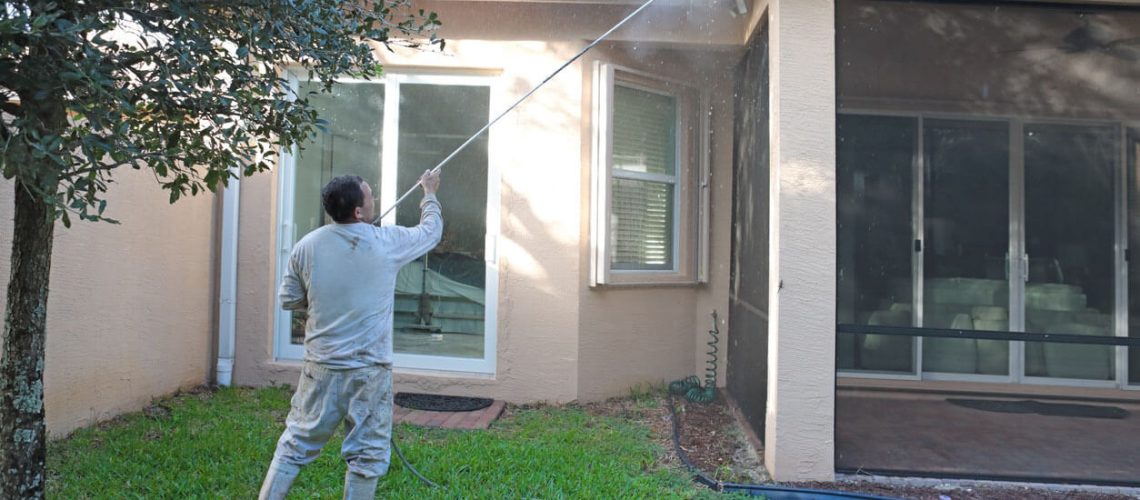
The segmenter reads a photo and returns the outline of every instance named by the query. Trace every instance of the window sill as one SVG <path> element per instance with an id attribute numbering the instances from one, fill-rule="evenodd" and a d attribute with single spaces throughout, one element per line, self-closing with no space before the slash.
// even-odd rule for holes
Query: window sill
<path id="1" fill-rule="evenodd" d="M 639 287 L 695 287 L 703 284 L 692 276 L 676 274 L 625 273 L 611 270 L 607 282 L 590 284 L 591 289 Z"/>

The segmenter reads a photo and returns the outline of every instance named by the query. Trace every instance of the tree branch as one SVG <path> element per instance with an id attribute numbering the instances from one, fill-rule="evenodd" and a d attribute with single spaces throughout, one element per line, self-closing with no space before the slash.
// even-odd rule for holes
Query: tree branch
<path id="1" fill-rule="evenodd" d="M 0 102 L 0 111 L 2 111 L 13 116 L 20 116 L 23 110 L 16 102 L 8 100 L 6 101 Z"/>
<path id="2" fill-rule="evenodd" d="M 70 171 L 62 172 L 61 179 L 71 178 L 93 172 L 102 171 L 107 171 L 124 166 L 129 163 L 132 163 L 129 161 L 124 161 L 111 164 L 106 164 L 95 166 L 82 168 Z M 142 159 L 141 157 L 137 157 L 132 160 Z"/>

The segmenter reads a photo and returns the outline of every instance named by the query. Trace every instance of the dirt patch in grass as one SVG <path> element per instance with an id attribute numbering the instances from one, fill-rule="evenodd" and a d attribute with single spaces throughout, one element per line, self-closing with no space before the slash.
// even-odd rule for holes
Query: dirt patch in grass
<path id="1" fill-rule="evenodd" d="M 756 451 L 747 441 L 745 436 L 722 397 L 718 395 L 715 401 L 709 404 L 693 403 L 681 398 L 674 398 L 674 404 L 677 410 L 681 446 L 689 460 L 706 475 L 713 479 L 728 482 L 759 482 L 767 479 Z M 684 467 L 673 443 L 673 423 L 668 398 L 663 391 L 586 404 L 584 408 L 592 414 L 621 418 L 646 425 L 651 431 L 651 438 L 665 451 L 659 459 L 658 467 L 669 468 Z"/>
<path id="2" fill-rule="evenodd" d="M 737 422 L 723 396 L 719 392 L 714 401 L 707 404 L 691 402 L 680 396 L 673 400 L 678 418 L 681 448 L 695 466 L 711 479 L 727 482 L 755 483 L 767 480 L 758 451 L 748 442 L 743 429 Z"/>

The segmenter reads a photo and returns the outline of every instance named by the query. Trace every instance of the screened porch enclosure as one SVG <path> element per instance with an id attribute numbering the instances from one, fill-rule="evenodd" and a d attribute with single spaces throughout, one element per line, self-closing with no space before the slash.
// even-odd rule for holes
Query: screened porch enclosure
<path id="1" fill-rule="evenodd" d="M 838 4 L 840 115 L 838 119 L 839 288 L 838 323 L 1095 336 L 1133 336 L 1129 289 L 1140 279 L 1129 256 L 1137 218 L 1136 147 L 1140 102 L 1140 14 L 1137 10 L 912 2 L 843 1 Z M 1137 383 L 1138 352 L 1109 346 L 1064 346 L 1017 341 L 848 335 L 839 337 L 839 370 L 902 378 L 1057 382 L 1122 387 Z M 893 57 L 874 56 L 883 50 Z"/>
<path id="2" fill-rule="evenodd" d="M 1127 261 L 1116 259 L 1125 231 L 1115 221 L 1128 218 L 1120 191 L 1127 159 L 1121 154 L 1123 141 L 1134 140 L 1134 132 L 1118 124 L 915 116 L 851 114 L 839 117 L 841 240 L 855 247 L 844 253 L 840 285 L 850 300 L 841 305 L 839 322 L 851 324 L 1116 336 L 1117 274 L 1128 274 Z M 1059 346 L 1037 343 L 1011 346 L 1008 341 L 984 340 L 927 339 L 919 350 L 915 339 L 867 337 L 840 344 L 840 369 L 915 375 L 920 359 L 923 372 L 1010 378 L 1017 376 L 1106 381 L 1117 381 L 1115 352 L 1111 347 Z"/>
<path id="3" fill-rule="evenodd" d="M 837 368 L 840 378 L 836 412 L 837 468 L 908 473 L 1103 482 L 1133 482 L 1137 477 L 1122 465 L 1140 463 L 1134 444 L 1140 437 L 1140 345 L 1140 273 L 1131 251 L 1140 239 L 1140 187 L 1137 158 L 1140 141 L 1140 9 L 1052 4 L 841 0 L 837 2 L 838 145 Z"/>

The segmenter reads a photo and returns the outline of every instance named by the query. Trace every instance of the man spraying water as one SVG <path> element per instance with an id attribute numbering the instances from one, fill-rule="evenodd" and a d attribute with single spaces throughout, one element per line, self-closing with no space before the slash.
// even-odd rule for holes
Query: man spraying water
<path id="1" fill-rule="evenodd" d="M 389 467 L 392 419 L 392 320 L 395 284 L 399 269 L 438 245 L 443 231 L 441 207 L 435 195 L 440 183 L 439 169 L 426 171 L 419 180 L 424 192 L 419 226 L 373 226 L 374 204 L 371 187 L 358 176 L 336 176 L 321 191 L 323 209 L 336 222 L 314 230 L 299 241 L 291 253 L 279 294 L 284 309 L 306 311 L 304 364 L 288 418 L 260 492 L 259 499 L 284 499 L 302 466 L 312 462 L 343 420 L 346 430 L 341 452 L 347 466 L 344 488 L 344 499 L 373 498 L 379 477 L 384 475 Z"/>
<path id="2" fill-rule="evenodd" d="M 656 1 L 648 0 L 572 57 L 460 145 L 432 169 L 424 172 L 417 184 L 424 188 L 420 224 L 413 228 L 373 226 L 415 191 L 415 185 L 377 217 L 370 187 L 358 176 L 335 177 L 322 191 L 323 208 L 335 222 L 311 232 L 298 242 L 291 255 L 279 295 L 285 309 L 308 311 L 305 329 L 305 362 L 288 418 L 260 492 L 260 499 L 284 499 L 301 467 L 313 461 L 342 419 L 347 430 L 341 452 L 347 464 L 344 499 L 373 498 L 378 478 L 389 470 L 393 397 L 391 389 L 392 343 L 392 317 L 396 277 L 401 267 L 436 247 L 442 236 L 441 206 L 435 196 L 442 167 L 555 76 Z"/>

